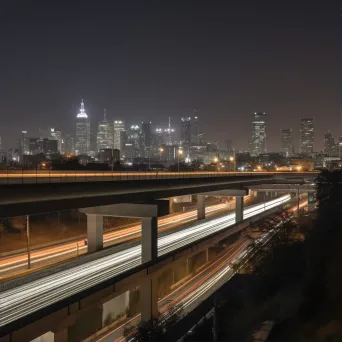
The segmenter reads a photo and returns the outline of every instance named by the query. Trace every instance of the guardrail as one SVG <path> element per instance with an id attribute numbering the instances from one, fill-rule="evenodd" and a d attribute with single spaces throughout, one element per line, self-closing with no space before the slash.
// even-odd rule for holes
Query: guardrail
<path id="1" fill-rule="evenodd" d="M 56 171 L 52 170 L 47 171 L 41 170 L 0 170 L 0 184 L 28 184 L 51 183 L 89 182 L 102 181 L 120 181 L 143 180 L 170 179 L 184 179 L 207 178 L 216 178 L 232 176 L 246 177 L 257 176 L 280 176 L 284 175 L 294 177 L 302 177 L 315 176 L 318 172 L 307 172 L 303 173 L 295 172 L 213 172 L 191 171 L 172 172 L 168 171 L 145 171 L 141 172 L 123 171 L 65 171 Z"/>

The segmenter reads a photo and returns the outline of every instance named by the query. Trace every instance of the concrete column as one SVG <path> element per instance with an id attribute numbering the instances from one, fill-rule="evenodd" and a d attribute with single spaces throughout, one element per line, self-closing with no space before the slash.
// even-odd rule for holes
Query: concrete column
<path id="1" fill-rule="evenodd" d="M 169 199 L 169 213 L 172 214 L 173 212 L 173 199 L 175 198 L 172 197 L 170 198 Z"/>
<path id="2" fill-rule="evenodd" d="M 197 195 L 197 218 L 198 220 L 205 219 L 205 196 L 203 195 Z"/>
<path id="3" fill-rule="evenodd" d="M 158 232 L 157 217 L 151 217 L 149 218 L 142 218 L 142 263 L 156 260 L 158 255 L 157 241 L 158 237 Z"/>
<path id="4" fill-rule="evenodd" d="M 68 328 L 65 328 L 56 332 L 54 332 L 54 342 L 68 342 Z"/>
<path id="5" fill-rule="evenodd" d="M 243 200 L 243 196 L 236 196 L 236 223 L 238 223 L 242 221 L 243 219 L 243 204 L 244 204 Z"/>
<path id="6" fill-rule="evenodd" d="M 150 320 L 154 317 L 158 317 L 158 283 L 157 279 L 153 277 L 153 278 L 147 280 L 143 282 L 140 286 L 141 309 L 141 319 L 146 322 Z"/>
<path id="7" fill-rule="evenodd" d="M 103 248 L 103 217 L 102 215 L 92 214 L 87 214 L 87 232 L 88 248 L 88 252 L 92 252 L 100 250 Z"/>

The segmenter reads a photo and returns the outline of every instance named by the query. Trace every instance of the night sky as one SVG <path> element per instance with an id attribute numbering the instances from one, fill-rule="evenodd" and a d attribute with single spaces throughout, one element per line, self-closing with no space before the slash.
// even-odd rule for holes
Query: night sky
<path id="1" fill-rule="evenodd" d="M 253 111 L 265 111 L 268 115 L 268 149 L 275 152 L 280 147 L 280 128 L 293 128 L 295 148 L 298 152 L 299 117 L 314 117 L 316 121 L 316 133 L 315 150 L 321 149 L 324 132 L 331 128 L 336 136 L 340 135 L 339 92 L 340 62 L 339 39 L 339 5 L 337 1 L 186 1 L 126 1 L 2 0 L 0 11 L 0 39 L 1 43 L 0 72 L 0 133 L 5 147 L 13 146 L 24 128 L 32 136 L 37 136 L 38 128 L 59 127 L 74 135 L 75 119 L 82 97 L 93 124 L 102 119 L 103 108 L 106 107 L 109 118 L 123 119 L 130 123 L 148 120 L 157 125 L 167 125 L 168 116 L 172 117 L 173 126 L 178 127 L 181 116 L 190 115 L 197 109 L 201 127 L 207 140 L 233 140 L 235 148 L 246 148 L 251 131 L 251 120 Z"/>

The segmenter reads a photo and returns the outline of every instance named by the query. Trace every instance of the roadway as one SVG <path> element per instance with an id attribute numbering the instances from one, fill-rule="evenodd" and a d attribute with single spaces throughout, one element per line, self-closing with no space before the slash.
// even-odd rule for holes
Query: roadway
<path id="1" fill-rule="evenodd" d="M 142 172 L 136 171 L 127 171 L 123 172 L 117 171 L 72 171 L 68 170 L 64 171 L 49 170 L 0 170 L 0 184 L 28 184 L 51 183 L 81 182 L 112 181 L 160 179 L 172 179 L 220 177 L 238 176 L 273 175 L 280 175 L 284 174 L 288 175 L 307 174 L 311 175 L 316 172 L 267 172 L 263 171 L 247 172 L 232 172 L 220 171 L 214 172 L 196 171 L 180 172 L 158 171 L 146 171 Z"/>
<path id="2" fill-rule="evenodd" d="M 184 311 L 181 313 L 184 314 L 190 312 L 190 305 L 185 304 L 190 301 L 190 298 L 196 301 L 203 288 L 203 285 L 221 270 L 225 267 L 230 265 L 238 255 L 240 253 L 248 246 L 249 242 L 247 237 L 245 237 L 240 239 L 233 244 L 217 259 L 209 263 L 198 272 L 192 275 L 193 276 L 158 301 L 158 309 L 161 314 L 166 313 L 170 306 L 171 305 L 181 305 Z M 86 341 L 110 342 L 123 340 L 124 329 L 129 326 L 134 327 L 140 320 L 141 315 L 139 313 L 123 322 L 118 327 L 118 324 L 112 323 L 113 328 L 107 327 L 105 332 L 101 337 L 95 338 L 89 337 Z M 99 336 L 98 333 L 95 335 Z"/>
<path id="3" fill-rule="evenodd" d="M 85 239 L 83 238 L 74 241 L 38 249 L 33 251 L 31 248 L 30 259 L 32 268 L 54 263 L 83 254 L 87 253 L 88 248 L 85 244 Z M 141 236 L 141 224 L 136 224 L 121 229 L 119 227 L 114 231 L 104 233 L 104 247 L 106 247 L 140 238 Z M 22 270 L 27 270 L 27 253 L 20 252 L 15 254 L 15 250 L 12 254 L 0 259 L 0 279 L 15 272 Z M 197 219 L 197 210 L 191 210 L 191 211 L 179 213 L 158 219 L 158 231 L 162 232 L 173 229 Z M 208 217 L 222 213 L 227 211 L 228 206 L 227 202 L 206 207 L 206 216 Z"/>
<path id="4" fill-rule="evenodd" d="M 215 260 L 209 263 L 197 273 L 193 274 L 191 278 L 158 301 L 158 308 L 160 313 L 165 315 L 172 306 L 177 305 L 181 308 L 183 316 L 188 314 L 198 306 L 198 304 L 207 298 L 218 289 L 237 272 L 233 270 L 232 265 L 237 264 L 243 264 L 247 262 L 261 246 L 267 243 L 277 231 L 277 227 L 281 225 L 280 221 L 274 228 L 268 232 L 256 232 L 252 233 L 256 243 L 254 248 L 249 246 L 250 241 L 247 236 L 242 237 L 237 241 L 231 245 Z M 120 325 L 113 323 L 109 326 L 104 328 L 102 334 L 96 333 L 96 336 L 91 336 L 85 341 L 110 342 L 120 342 L 125 341 L 124 332 L 125 328 L 130 327 L 134 327 L 140 321 L 141 317 L 139 313 L 123 322 L 120 322 Z M 291 210 L 296 211 L 298 206 L 294 206 Z M 301 206 L 307 205 L 304 201 Z"/>
<path id="5" fill-rule="evenodd" d="M 3 326 L 46 307 L 97 285 L 118 275 L 133 269 L 141 264 L 141 244 L 96 260 L 59 272 L 0 293 L 0 326 Z M 176 250 L 184 246 L 209 236 L 235 224 L 235 212 L 204 222 L 192 224 L 189 228 L 158 238 L 158 255 L 161 256 Z M 253 205 L 244 209 L 244 218 L 246 219 L 290 201 L 290 194 L 261 204 Z"/>

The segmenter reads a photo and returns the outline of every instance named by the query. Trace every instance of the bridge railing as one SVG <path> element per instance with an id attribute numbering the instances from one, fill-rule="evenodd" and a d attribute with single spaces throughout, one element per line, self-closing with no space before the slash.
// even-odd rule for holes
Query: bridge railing
<path id="1" fill-rule="evenodd" d="M 314 172 L 303 173 L 295 172 L 224 172 L 188 171 L 173 172 L 171 171 L 90 171 L 68 171 L 46 170 L 40 170 L 0 170 L 0 184 L 28 184 L 51 183 L 87 182 L 120 181 L 142 180 L 177 179 L 213 178 L 236 176 L 240 177 L 255 176 L 278 176 L 283 175 L 294 176 L 307 176 L 317 174 Z"/>

